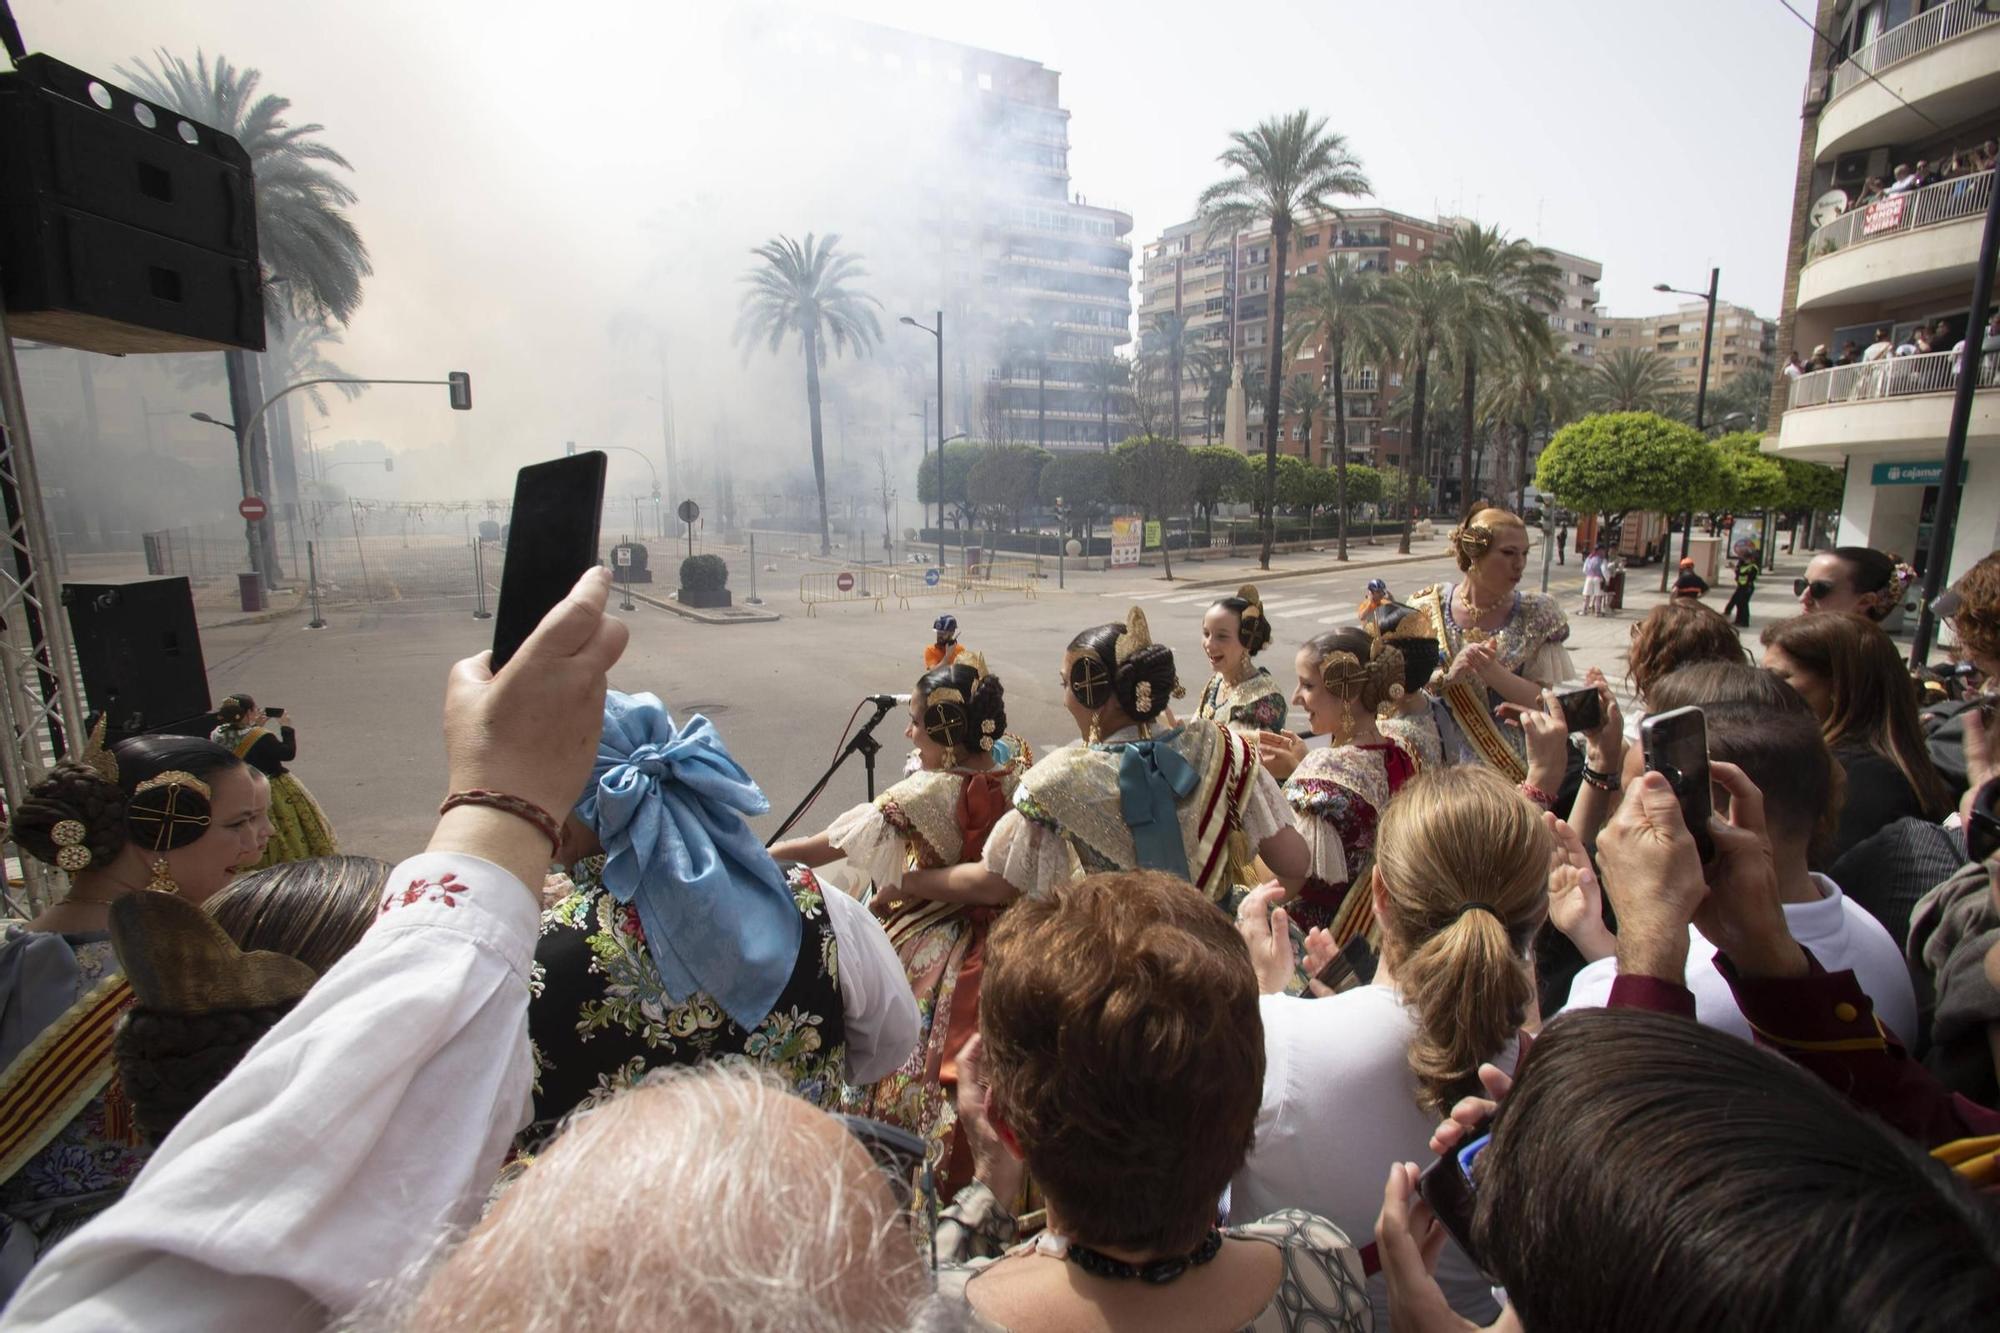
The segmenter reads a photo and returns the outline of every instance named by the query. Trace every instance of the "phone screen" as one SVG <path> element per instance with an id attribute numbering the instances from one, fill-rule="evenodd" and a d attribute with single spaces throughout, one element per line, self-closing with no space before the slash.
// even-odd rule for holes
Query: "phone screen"
<path id="1" fill-rule="evenodd" d="M 1594 687 L 1561 693 L 1558 698 L 1568 731 L 1574 734 L 1586 734 L 1594 732 L 1603 725 L 1603 707 L 1601 694 Z"/>
<path id="2" fill-rule="evenodd" d="M 1663 774 L 1676 793 L 1684 820 L 1705 862 L 1713 851 L 1708 825 L 1713 806 L 1704 716 L 1698 707 L 1684 707 L 1648 717 L 1640 726 L 1646 770 Z"/>
<path id="3" fill-rule="evenodd" d="M 1478 1137 L 1444 1153 L 1419 1174 L 1418 1192 L 1459 1247 L 1476 1266 L 1481 1261 L 1472 1241 L 1472 1220 L 1474 1209 L 1473 1167 L 1478 1156 L 1490 1143 L 1490 1134 L 1482 1131 Z"/>
<path id="4" fill-rule="evenodd" d="M 521 469 L 517 476 L 495 622 L 491 669 L 500 671 L 544 617 L 597 561 L 607 456 L 602 451 L 589 451 Z"/>

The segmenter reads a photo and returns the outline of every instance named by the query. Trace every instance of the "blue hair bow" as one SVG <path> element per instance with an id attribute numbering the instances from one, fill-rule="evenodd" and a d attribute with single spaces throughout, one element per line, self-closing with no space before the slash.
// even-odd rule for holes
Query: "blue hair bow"
<path id="1" fill-rule="evenodd" d="M 1122 817 L 1131 832 L 1139 866 L 1189 878 L 1186 850 L 1178 818 L 1178 803 L 1194 792 L 1200 777 L 1191 764 L 1166 743 L 1179 729 L 1159 738 L 1125 743 L 1116 747 L 1122 751 L 1118 778 Z"/>
<path id="2" fill-rule="evenodd" d="M 744 820 L 768 812 L 770 802 L 730 754 L 710 721 L 699 714 L 679 728 L 656 695 L 607 692 L 603 728 L 591 782 L 575 811 L 595 832 L 608 854 L 601 880 L 618 903 L 636 906 L 648 949 L 670 1002 L 679 1004 L 699 990 L 744 1029 L 754 1029 L 768 1015 L 796 968 L 802 918 L 782 872 Z"/>

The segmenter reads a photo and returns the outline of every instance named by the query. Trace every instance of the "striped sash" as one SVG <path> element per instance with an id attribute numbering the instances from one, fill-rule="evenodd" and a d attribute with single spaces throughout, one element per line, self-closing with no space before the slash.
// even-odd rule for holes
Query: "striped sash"
<path id="1" fill-rule="evenodd" d="M 102 979 L 35 1039 L 0 1075 L 0 1180 L 9 1179 L 40 1151 L 111 1082 L 113 1071 L 113 1041 L 120 1017 L 133 1000 L 133 990 L 123 974 Z"/>

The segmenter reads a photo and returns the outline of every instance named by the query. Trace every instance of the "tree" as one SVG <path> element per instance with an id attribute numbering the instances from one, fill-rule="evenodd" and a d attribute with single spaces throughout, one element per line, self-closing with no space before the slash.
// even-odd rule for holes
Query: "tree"
<path id="1" fill-rule="evenodd" d="M 990 529 L 997 529 L 997 520 L 1005 516 L 1012 531 L 1018 531 L 1022 514 L 1035 503 L 1040 474 L 1053 457 L 1047 451 L 1026 445 L 1006 444 L 985 446 L 969 468 L 966 483 L 967 500 L 974 508 L 987 510 Z"/>
<path id="2" fill-rule="evenodd" d="M 322 317 L 345 325 L 361 303 L 363 280 L 373 272 L 367 248 L 347 211 L 358 197 L 332 169 L 354 170 L 339 152 L 318 138 L 325 127 L 316 123 L 293 126 L 287 120 L 289 99 L 257 93 L 261 72 L 235 66 L 220 55 L 212 65 L 200 50 L 193 64 L 162 49 L 117 71 L 123 82 L 140 96 L 234 137 L 251 159 L 258 246 L 266 324 L 280 330 L 289 319 Z M 224 354 L 233 420 L 248 421 L 267 397 L 252 354 L 235 349 Z M 244 469 L 260 495 L 273 495 L 270 454 L 261 424 L 238 443 Z M 279 570 L 274 523 L 258 524 L 265 570 L 272 576 Z"/>
<path id="3" fill-rule="evenodd" d="M 1130 369 L 1128 363 L 1116 357 L 1102 356 L 1083 363 L 1083 380 L 1090 388 L 1100 410 L 1103 451 L 1108 454 L 1112 447 L 1111 411 L 1129 391 Z"/>
<path id="4" fill-rule="evenodd" d="M 1350 152 L 1344 136 L 1326 131 L 1326 121 L 1303 109 L 1283 117 L 1266 119 L 1253 130 L 1232 132 L 1229 146 L 1217 158 L 1232 174 L 1206 188 L 1199 197 L 1198 213 L 1208 236 L 1245 230 L 1260 223 L 1270 226 L 1273 258 L 1269 347 L 1274 355 L 1285 346 L 1285 304 L 1290 236 L 1300 219 L 1337 214 L 1334 198 L 1367 194 L 1371 188 L 1358 159 Z M 1265 495 L 1275 495 L 1281 376 L 1273 373 L 1265 387 Z M 1275 519 L 1268 501 L 1260 567 L 1268 571 L 1275 537 Z"/>
<path id="5" fill-rule="evenodd" d="M 1205 540 L 1213 546 L 1213 518 L 1216 507 L 1221 503 L 1241 498 L 1254 487 L 1254 475 L 1247 456 L 1228 446 L 1207 445 L 1189 450 L 1195 469 L 1192 503 L 1204 514 Z"/>
<path id="6" fill-rule="evenodd" d="M 945 444 L 942 454 L 943 485 L 941 502 L 957 511 L 956 524 L 962 528 L 970 526 L 974 512 L 968 497 L 967 483 L 972 466 L 988 446 L 980 443 L 960 441 Z M 932 450 L 920 463 L 918 478 L 918 498 L 920 504 L 936 506 L 939 502 L 938 474 L 939 454 Z"/>
<path id="7" fill-rule="evenodd" d="M 1035 371 L 1038 389 L 1037 404 L 1037 447 L 1047 449 L 1046 420 L 1046 379 L 1050 346 L 1050 332 L 1046 327 L 1029 321 L 1018 321 L 1007 328 L 1002 351 L 1007 379 L 1015 379 L 1015 370 L 1023 364 L 1032 365 Z"/>
<path id="8" fill-rule="evenodd" d="M 1714 450 L 1698 431 L 1653 413 L 1631 412 L 1591 415 L 1558 431 L 1541 456 L 1535 484 L 1571 510 L 1599 513 L 1608 531 L 1632 511 L 1674 512 L 1707 505 L 1721 487 L 1721 466 Z"/>
<path id="9" fill-rule="evenodd" d="M 1355 463 L 1349 467 L 1345 484 L 1346 494 L 1344 503 L 1355 505 L 1381 503 L 1385 490 L 1385 474 L 1373 466 Z"/>
<path id="10" fill-rule="evenodd" d="M 1170 402 L 1171 438 L 1178 440 L 1183 436 L 1181 398 L 1188 359 L 1194 355 L 1202 340 L 1200 332 L 1191 327 L 1185 314 L 1179 311 L 1168 311 L 1153 317 L 1151 328 L 1141 337 L 1144 354 L 1154 359 L 1166 372 Z"/>
<path id="11" fill-rule="evenodd" d="M 1168 527 L 1171 517 L 1187 506 L 1192 498 L 1196 471 L 1191 451 L 1178 441 L 1156 437 L 1134 437 L 1113 449 L 1117 494 L 1140 507 L 1145 521 L 1158 516 L 1162 524 L 1161 543 L 1165 578 L 1172 580 Z"/>
<path id="12" fill-rule="evenodd" d="M 1280 458 L 1278 477 L 1278 496 L 1281 503 L 1306 512 L 1308 540 L 1312 534 L 1313 517 L 1318 509 L 1336 503 L 1336 486 L 1332 472 L 1293 455 L 1285 455 Z"/>
<path id="13" fill-rule="evenodd" d="M 1213 444 L 1219 425 L 1226 412 L 1227 397 L 1233 374 L 1233 361 L 1226 347 L 1206 345 L 1198 353 L 1198 375 L 1203 387 L 1204 444 Z"/>
<path id="14" fill-rule="evenodd" d="M 1334 420 L 1331 444 L 1336 462 L 1337 485 L 1342 495 L 1338 503 L 1338 560 L 1348 560 L 1347 527 L 1351 498 L 1346 495 L 1348 459 L 1346 436 L 1346 370 L 1350 356 L 1359 361 L 1379 356 L 1389 338 L 1389 320 L 1382 302 L 1381 282 L 1374 273 L 1358 270 L 1346 255 L 1337 255 L 1304 280 L 1299 294 L 1302 318 L 1286 346 L 1286 355 L 1295 361 L 1308 343 L 1316 341 L 1326 354 Z"/>
<path id="15" fill-rule="evenodd" d="M 1657 413 L 1666 408 L 1675 396 L 1678 380 L 1669 362 L 1651 349 L 1620 349 L 1597 358 L 1588 375 L 1584 395 L 1587 404 L 1593 411 L 1610 413 L 1641 412 Z"/>
<path id="16" fill-rule="evenodd" d="M 1525 336 L 1508 344 L 1491 368 L 1479 405 L 1481 417 L 1495 425 L 1511 426 L 1516 432 L 1516 453 L 1511 486 L 1495 486 L 1499 495 L 1513 490 L 1517 508 L 1525 506 L 1525 489 L 1529 476 L 1529 452 L 1537 424 L 1545 419 L 1553 432 L 1574 417 L 1577 364 L 1556 348 L 1545 327 L 1538 336 Z"/>
<path id="17" fill-rule="evenodd" d="M 1038 483 L 1039 494 L 1042 504 L 1052 506 L 1060 500 L 1073 523 L 1079 523 L 1084 540 L 1090 539 L 1094 522 L 1107 516 L 1114 496 L 1114 459 L 1109 453 L 1063 452 L 1055 455 L 1041 470 Z"/>
<path id="18" fill-rule="evenodd" d="M 1706 414 L 1710 424 L 1735 427 L 1740 430 L 1760 433 L 1766 428 L 1774 378 L 1769 365 L 1756 365 L 1744 370 L 1733 378 L 1710 391 Z"/>
<path id="19" fill-rule="evenodd" d="M 1382 286 L 1389 313 L 1392 350 L 1411 377 L 1409 443 L 1405 456 L 1405 466 L 1413 480 L 1408 489 L 1412 499 L 1402 506 L 1403 524 L 1398 552 L 1408 555 L 1410 548 L 1412 511 L 1421 480 L 1427 476 L 1428 450 L 1423 428 L 1430 390 L 1429 369 L 1432 356 L 1448 335 L 1459 313 L 1459 293 L 1456 284 L 1436 265 L 1423 262 L 1390 277 Z"/>
<path id="20" fill-rule="evenodd" d="M 1130 403 L 1138 435 L 1143 438 L 1166 438 L 1169 413 L 1169 392 L 1164 371 L 1158 360 L 1152 357 L 1142 356 L 1130 364 Z"/>
<path id="21" fill-rule="evenodd" d="M 1741 432 L 1721 437 L 1713 443 L 1721 474 L 1716 500 L 1718 507 L 1731 511 L 1776 510 L 1785 501 L 1789 487 L 1786 475 L 1777 458 L 1759 451 L 1760 435 L 1756 432 Z"/>
<path id="22" fill-rule="evenodd" d="M 732 340 L 743 346 L 745 363 L 760 340 L 771 354 L 777 354 L 788 336 L 798 338 L 805 367 L 811 455 L 818 497 L 822 556 L 831 553 L 827 508 L 820 372 L 827 360 L 829 343 L 836 356 L 852 350 L 857 357 L 865 356 L 883 335 L 873 309 L 881 303 L 848 284 L 867 275 L 858 255 L 837 254 L 839 237 L 831 234 L 818 244 L 810 232 L 802 243 L 781 235 L 752 250 L 762 262 L 741 277 L 747 287 Z"/>
<path id="23" fill-rule="evenodd" d="M 1458 315 L 1449 344 L 1460 374 L 1460 471 L 1464 501 L 1469 502 L 1477 485 L 1473 457 L 1479 360 L 1484 352 L 1497 352 L 1519 341 L 1548 340 L 1548 324 L 1533 302 L 1559 305 L 1558 272 L 1547 252 L 1520 238 L 1509 239 L 1500 229 L 1469 222 L 1458 225 L 1438 246 L 1430 262 L 1441 267 L 1458 290 Z"/>
<path id="24" fill-rule="evenodd" d="M 1304 447 L 1302 456 L 1306 461 L 1311 462 L 1314 433 L 1326 404 L 1326 393 L 1315 376 L 1298 372 L 1286 381 L 1282 396 L 1283 409 L 1288 414 L 1298 416 L 1303 424 Z"/>

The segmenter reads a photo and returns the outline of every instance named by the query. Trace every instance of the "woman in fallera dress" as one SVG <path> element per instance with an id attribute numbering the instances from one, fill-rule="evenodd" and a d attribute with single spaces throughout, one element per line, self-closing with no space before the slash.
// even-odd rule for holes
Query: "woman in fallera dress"
<path id="1" fill-rule="evenodd" d="M 932 1143 L 944 1197 L 971 1175 L 971 1158 L 956 1128 L 955 1094 L 959 1053 L 977 1033 L 984 941 L 998 908 L 926 897 L 922 872 L 979 860 L 993 826 L 1009 809 L 1020 775 L 1033 760 L 1025 743 L 1007 734 L 1002 683 L 977 654 L 966 653 L 922 676 L 913 692 L 906 735 L 915 745 L 922 768 L 873 800 L 842 813 L 819 835 L 782 842 L 771 848 L 774 859 L 817 867 L 844 856 L 888 931 L 917 1001 L 921 1027 L 916 1049 L 898 1070 L 851 1097 L 853 1111 L 900 1126 Z"/>
<path id="2" fill-rule="evenodd" d="M 1214 673 L 1202 692 L 1195 716 L 1219 721 L 1247 735 L 1282 729 L 1287 714 L 1286 689 L 1270 672 L 1252 660 L 1271 642 L 1272 630 L 1255 585 L 1245 585 L 1233 596 L 1217 600 L 1205 613 L 1202 624 L 1203 649 Z"/>

